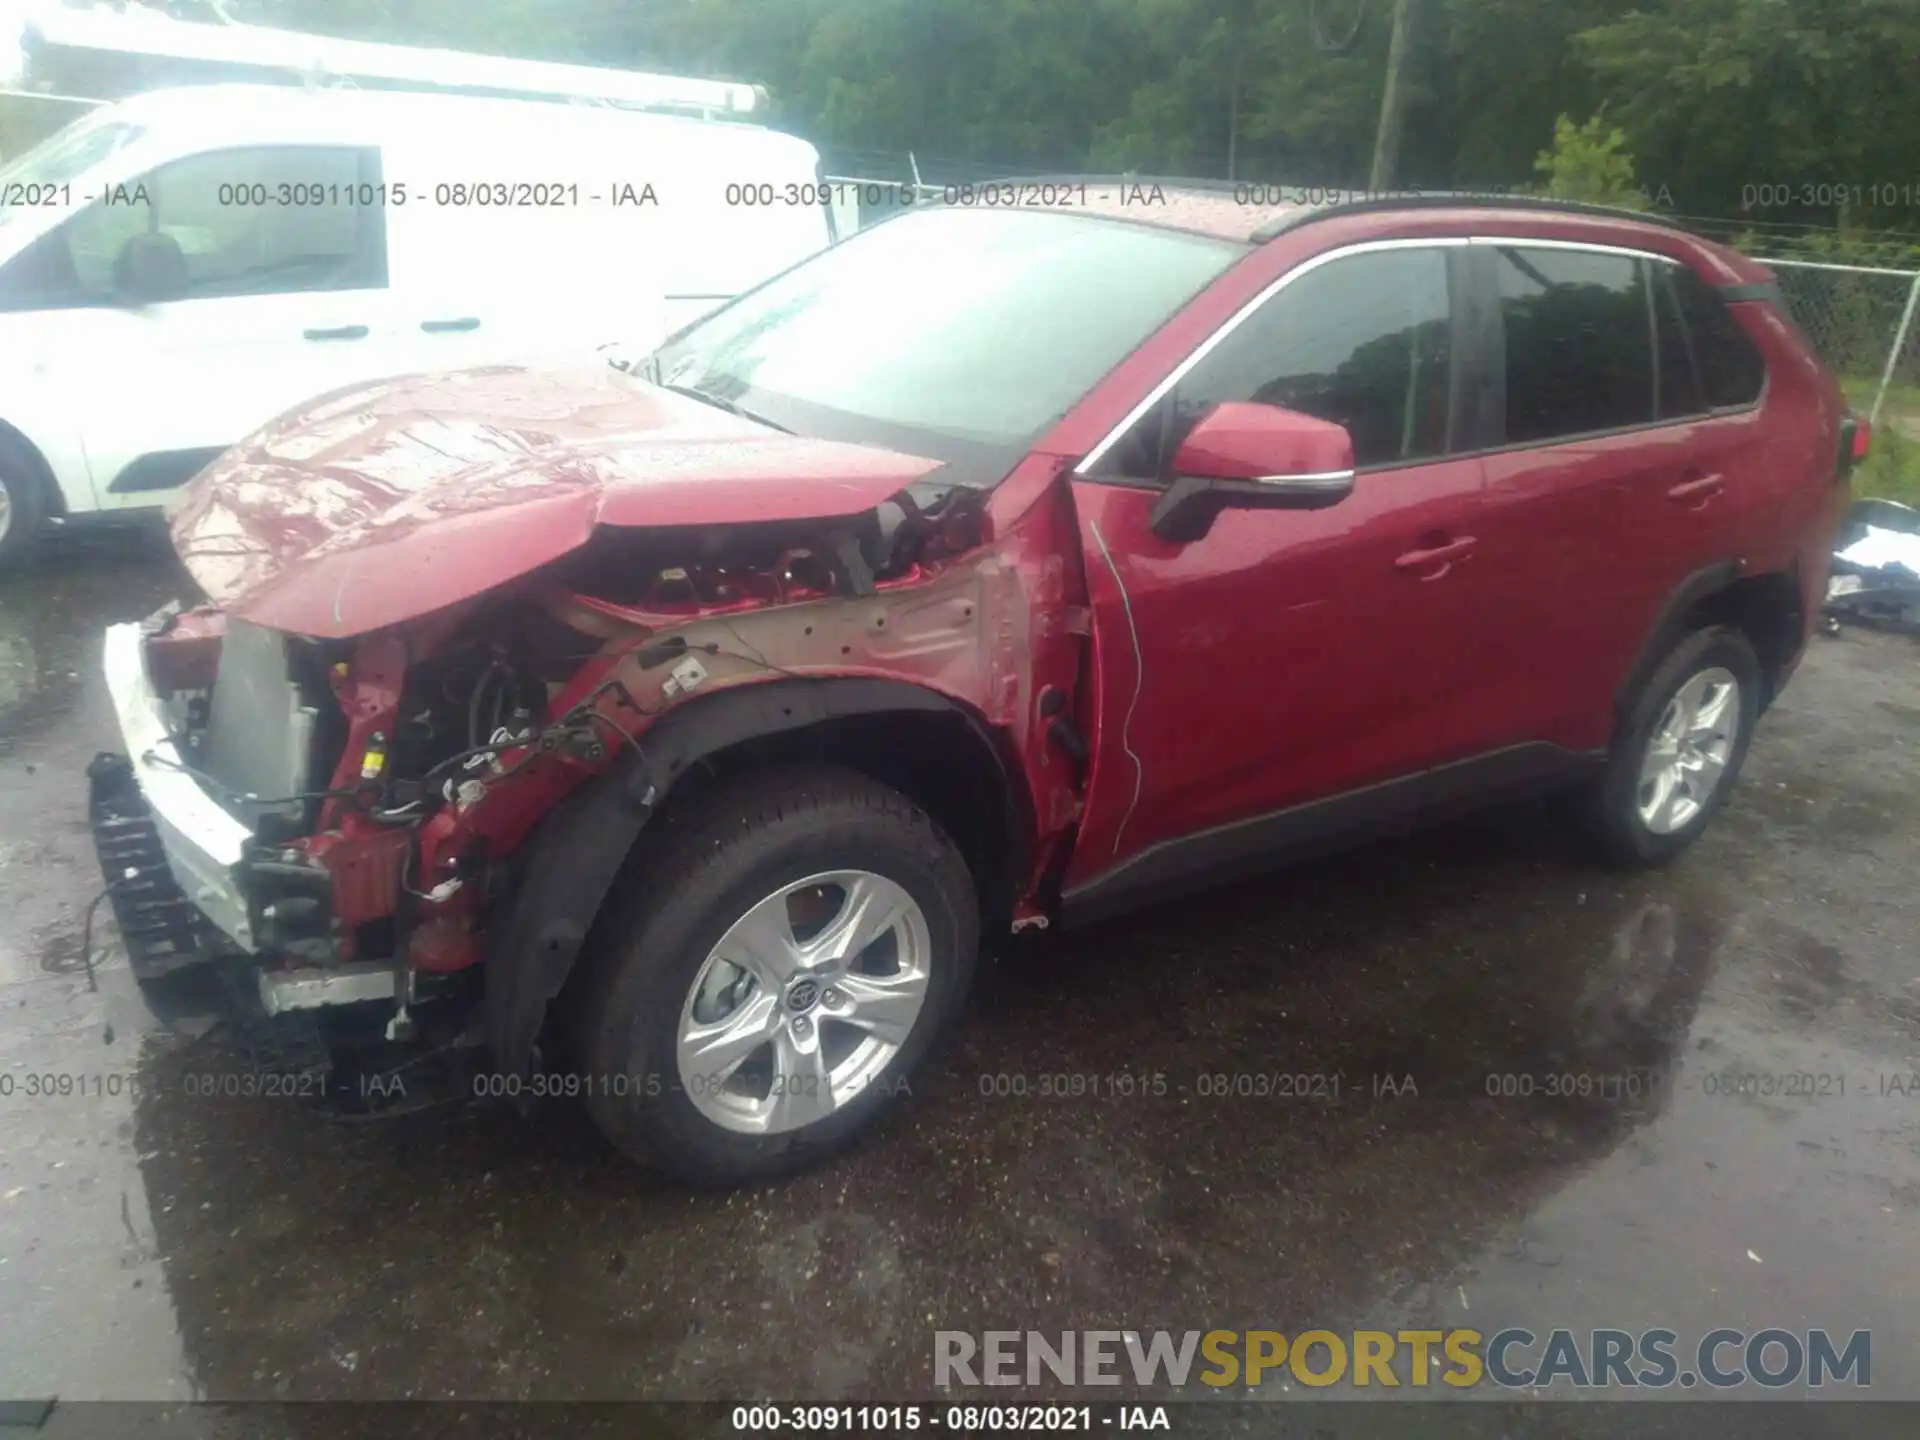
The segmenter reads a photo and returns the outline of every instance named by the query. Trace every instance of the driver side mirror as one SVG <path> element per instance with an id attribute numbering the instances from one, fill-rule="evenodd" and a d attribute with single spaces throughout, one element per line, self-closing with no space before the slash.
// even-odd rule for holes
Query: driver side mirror
<path id="1" fill-rule="evenodd" d="M 1343 426 L 1279 407 L 1249 402 L 1226 402 L 1213 407 L 1195 424 L 1173 457 L 1173 482 L 1155 504 L 1148 519 L 1154 535 L 1181 544 L 1202 538 L 1223 509 L 1321 509 L 1338 503 L 1352 493 L 1355 477 L 1352 439 Z"/>
<path id="2" fill-rule="evenodd" d="M 113 269 L 115 292 L 124 302 L 138 306 L 162 302 L 180 297 L 186 291 L 188 278 L 186 261 L 180 246 L 172 236 L 157 231 L 138 233 L 128 238 L 115 258 Z"/>

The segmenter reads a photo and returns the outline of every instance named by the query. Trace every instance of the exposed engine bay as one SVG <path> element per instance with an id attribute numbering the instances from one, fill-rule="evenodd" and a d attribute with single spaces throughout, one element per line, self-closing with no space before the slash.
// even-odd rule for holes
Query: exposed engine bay
<path id="1" fill-rule="evenodd" d="M 979 491 L 922 485 L 851 521 L 596 531 L 589 543 L 513 584 L 396 629 L 349 639 L 315 639 L 263 628 L 207 608 L 163 611 L 147 623 L 146 668 L 164 707 L 172 754 L 157 748 L 145 760 L 185 771 L 251 835 L 237 871 L 269 1011 L 390 996 L 398 1001 L 404 1033 L 409 1006 L 447 992 L 476 961 L 486 908 L 510 881 L 510 856 L 547 807 L 630 748 L 652 719 L 696 690 L 776 676 L 845 671 L 902 645 L 939 667 L 977 668 L 981 573 L 962 572 L 942 584 L 942 567 L 980 543 Z"/>

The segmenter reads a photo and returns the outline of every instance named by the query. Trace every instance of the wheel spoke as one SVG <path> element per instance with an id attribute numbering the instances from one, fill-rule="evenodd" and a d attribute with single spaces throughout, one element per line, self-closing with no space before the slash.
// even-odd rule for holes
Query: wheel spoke
<path id="1" fill-rule="evenodd" d="M 1671 745 L 1677 744 L 1684 730 L 1684 714 L 1681 694 L 1676 694 L 1668 703 L 1654 732 L 1656 738 L 1659 742 Z"/>
<path id="2" fill-rule="evenodd" d="M 1663 774 L 1672 769 L 1678 759 L 1678 744 L 1663 737 L 1658 737 L 1649 745 L 1639 778 L 1642 786 L 1655 781 Z"/>
<path id="3" fill-rule="evenodd" d="M 1695 712 L 1692 724 L 1692 734 L 1699 737 L 1723 738 L 1727 732 L 1728 713 L 1738 701 L 1735 686 L 1724 684 L 1711 689 Z"/>
<path id="4" fill-rule="evenodd" d="M 1663 832 L 1669 833 L 1683 824 L 1693 808 L 1691 797 L 1685 782 L 1684 773 L 1676 766 L 1668 775 L 1657 813 L 1656 828 Z"/>
<path id="5" fill-rule="evenodd" d="M 751 1054 L 775 1038 L 779 1017 L 778 995 L 762 990 L 720 1021 L 685 1029 L 679 1041 L 679 1065 L 683 1080 L 702 1091 L 719 1090 Z"/>
<path id="6" fill-rule="evenodd" d="M 1670 732 L 1676 740 L 1691 731 L 1699 698 L 1698 682 L 1689 682 L 1675 695 L 1672 705 L 1674 717 Z"/>
<path id="7" fill-rule="evenodd" d="M 769 1133 L 794 1129 L 826 1117 L 838 1106 L 831 1087 L 831 1074 L 821 1050 L 819 1029 L 815 1026 L 805 1038 L 795 1036 L 791 1027 L 783 1027 L 774 1042 L 774 1077 L 764 1124 Z"/>
<path id="8" fill-rule="evenodd" d="M 813 964 L 848 965 L 900 922 L 914 902 L 905 890 L 894 882 L 876 874 L 863 873 L 847 877 L 843 884 L 845 899 L 834 919 L 806 947 L 807 960 Z"/>
<path id="9" fill-rule="evenodd" d="M 782 892 L 759 903 L 738 922 L 716 948 L 715 953 L 733 961 L 754 975 L 764 990 L 778 991 L 802 966 L 801 948 L 793 933 L 787 905 L 787 892 Z"/>
<path id="10" fill-rule="evenodd" d="M 902 974 L 883 977 L 849 973 L 836 980 L 835 987 L 846 999 L 845 1007 L 828 1011 L 832 1017 L 861 1028 L 884 1043 L 897 1047 L 905 1042 L 920 1011 L 924 997 L 926 976 L 918 974 Z"/>
<path id="11" fill-rule="evenodd" d="M 1692 790 L 1703 801 L 1714 792 L 1725 769 L 1726 761 L 1724 757 L 1703 749 L 1696 753 L 1696 757 L 1689 767 L 1692 777 Z"/>
<path id="12" fill-rule="evenodd" d="M 1666 823 L 1666 813 L 1676 790 L 1676 771 L 1673 765 L 1667 764 L 1643 781 L 1642 790 L 1643 795 L 1647 784 L 1652 784 L 1653 792 L 1650 797 L 1643 799 L 1639 808 L 1642 821 L 1652 830 L 1662 831 Z"/>

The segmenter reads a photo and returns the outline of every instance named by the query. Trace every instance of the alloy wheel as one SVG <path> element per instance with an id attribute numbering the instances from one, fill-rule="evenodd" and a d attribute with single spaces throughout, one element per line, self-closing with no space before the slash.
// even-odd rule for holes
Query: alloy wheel
<path id="1" fill-rule="evenodd" d="M 818 873 L 783 886 L 754 904 L 734 923 L 704 959 L 682 1007 L 675 1053 L 681 1087 L 701 1114 L 724 1129 L 745 1134 L 778 1134 L 822 1121 L 873 1083 L 911 1035 L 927 996 L 932 946 L 927 918 L 903 886 L 869 870 Z"/>
<path id="2" fill-rule="evenodd" d="M 1730 670 L 1715 666 L 1695 673 L 1673 695 L 1650 737 L 1639 774 L 1636 802 L 1640 822 L 1653 834 L 1668 835 L 1685 828 L 1707 807 L 1721 786 L 1738 739 L 1743 709 L 1739 682 Z"/>

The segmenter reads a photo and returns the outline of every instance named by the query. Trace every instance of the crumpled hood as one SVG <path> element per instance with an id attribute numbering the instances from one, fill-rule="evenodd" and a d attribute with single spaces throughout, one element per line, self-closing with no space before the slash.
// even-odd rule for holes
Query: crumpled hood
<path id="1" fill-rule="evenodd" d="M 281 418 L 232 448 L 190 484 L 172 521 L 173 542 L 197 584 L 230 614 L 260 625 L 318 637 L 345 637 L 390 626 L 482 593 L 580 547 L 598 526 L 673 526 L 858 516 L 935 468 L 939 462 L 877 448 L 790 436 L 650 385 L 596 361 L 553 370 L 511 366 L 412 377 L 333 393 Z"/>

